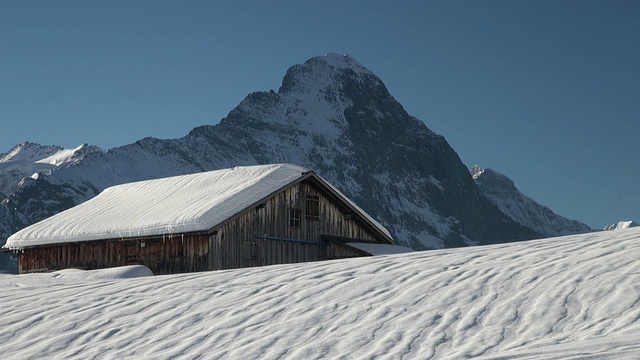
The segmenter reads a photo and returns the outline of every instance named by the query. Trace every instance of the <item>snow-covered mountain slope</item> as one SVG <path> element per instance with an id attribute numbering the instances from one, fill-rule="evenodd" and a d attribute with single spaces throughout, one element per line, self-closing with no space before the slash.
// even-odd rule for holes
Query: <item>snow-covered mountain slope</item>
<path id="1" fill-rule="evenodd" d="M 165 276 L 127 277 L 145 275 L 140 268 L 82 272 L 68 270 L 50 274 L 0 275 L 3 315 L 0 319 L 0 352 L 6 358 L 62 358 L 66 359 L 117 358 L 304 359 L 402 359 L 632 359 L 640 353 L 640 262 L 640 228 L 603 232 L 525 242 L 354 259 Z"/>
<path id="2" fill-rule="evenodd" d="M 102 151 L 99 147 L 84 144 L 74 149 L 67 149 L 53 145 L 41 145 L 29 142 L 25 142 L 15 146 L 6 153 L 0 154 L 0 243 L 4 243 L 7 237 L 12 233 L 29 224 L 60 211 L 65 207 L 71 206 L 75 203 L 69 201 L 62 203 L 53 200 L 57 195 L 53 192 L 47 192 L 47 189 L 40 188 L 33 191 L 24 191 L 36 182 L 39 178 L 48 176 L 57 169 L 75 165 L 88 154 Z M 5 253 L 0 253 L 0 271 L 15 271 L 16 265 L 15 260 Z M 20 212 L 15 206 L 16 199 L 23 199 Z M 16 197 L 15 192 L 21 194 Z"/>
<path id="3" fill-rule="evenodd" d="M 633 227 L 638 227 L 640 226 L 637 222 L 633 221 L 621 221 L 617 223 L 609 225 L 603 228 L 603 230 L 616 230 L 625 229 Z"/>
<path id="4" fill-rule="evenodd" d="M 57 168 L 49 175 L 27 182 L 8 199 L 8 206 L 29 222 L 38 220 L 92 197 L 108 186 L 127 182 L 243 165 L 274 163 L 294 163 L 313 170 L 333 184 L 391 231 L 399 243 L 418 249 L 437 248 L 536 238 L 542 235 L 515 222 L 501 212 L 482 195 L 469 175 L 466 167 L 444 138 L 430 131 L 424 123 L 409 115 L 390 94 L 380 79 L 351 57 L 335 54 L 326 54 L 309 60 L 288 70 L 278 91 L 251 93 L 217 125 L 197 127 L 183 138 L 168 140 L 145 138 L 133 144 L 101 152 L 90 153 L 71 167 Z"/>
<path id="5" fill-rule="evenodd" d="M 23 178 L 32 176 L 37 177 L 39 173 L 49 174 L 54 169 L 61 166 L 67 166 L 75 164 L 83 158 L 86 154 L 97 151 L 102 151 L 97 147 L 84 144 L 74 149 L 65 149 L 61 147 L 53 145 L 48 145 L 44 146 L 34 143 L 26 142 L 17 145 L 8 152 L 0 155 L 0 200 L 5 198 L 10 194 L 18 190 L 20 182 Z"/>
<path id="6" fill-rule="evenodd" d="M 35 162 L 41 159 L 46 158 L 64 149 L 63 148 L 55 145 L 48 145 L 44 146 L 29 142 L 25 142 L 15 146 L 6 153 L 0 155 L 0 163 L 6 163 L 10 161 L 20 161 Z"/>
<path id="7" fill-rule="evenodd" d="M 506 176 L 490 169 L 480 169 L 477 165 L 472 168 L 471 173 L 473 178 L 484 195 L 505 214 L 518 223 L 534 230 L 546 237 L 551 237 L 589 232 L 594 231 L 590 227 L 577 221 L 568 219 L 557 214 L 548 208 L 539 204 L 534 200 L 520 192 L 515 186 L 514 182 Z"/>

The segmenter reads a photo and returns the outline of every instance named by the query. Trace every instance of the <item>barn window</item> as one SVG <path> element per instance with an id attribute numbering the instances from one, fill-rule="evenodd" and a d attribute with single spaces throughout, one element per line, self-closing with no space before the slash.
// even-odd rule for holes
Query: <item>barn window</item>
<path id="1" fill-rule="evenodd" d="M 296 228 L 300 228 L 301 222 L 301 210 L 297 209 L 290 209 L 289 216 L 289 220 L 290 226 Z"/>
<path id="2" fill-rule="evenodd" d="M 306 195 L 306 205 L 305 218 L 308 220 L 319 220 L 320 216 L 320 201 L 319 196 L 311 195 Z"/>
<path id="3" fill-rule="evenodd" d="M 252 241 L 244 240 L 246 241 L 242 241 L 242 256 L 243 260 L 250 261 L 256 261 L 258 258 L 258 246 L 256 241 Z"/>

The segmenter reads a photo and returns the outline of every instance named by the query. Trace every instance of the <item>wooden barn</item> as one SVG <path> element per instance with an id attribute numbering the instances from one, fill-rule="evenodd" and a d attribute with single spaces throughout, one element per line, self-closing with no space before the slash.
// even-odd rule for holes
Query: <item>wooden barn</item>
<path id="1" fill-rule="evenodd" d="M 146 265 L 156 274 L 162 274 L 214 270 L 373 255 L 377 251 L 394 253 L 406 248 L 396 247 L 388 231 L 334 187 L 312 171 L 290 164 L 239 167 L 195 174 L 124 184 L 108 188 L 94 198 L 17 232 L 8 238 L 3 250 L 18 253 L 18 273 L 56 270 L 66 268 L 96 269 L 136 264 Z"/>

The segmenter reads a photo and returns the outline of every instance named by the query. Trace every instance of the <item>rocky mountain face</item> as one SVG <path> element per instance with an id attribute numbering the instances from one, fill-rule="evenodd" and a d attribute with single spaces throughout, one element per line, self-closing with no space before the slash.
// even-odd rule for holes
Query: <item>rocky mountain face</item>
<path id="1" fill-rule="evenodd" d="M 590 232 L 594 230 L 588 226 L 575 220 L 571 220 L 556 214 L 548 208 L 539 204 L 529 197 L 521 193 L 515 186 L 514 182 L 506 176 L 490 169 L 480 169 L 477 165 L 472 168 L 471 173 L 472 177 L 485 197 L 489 199 L 492 203 L 513 220 L 532 229 L 546 237 L 551 237 Z"/>
<path id="2" fill-rule="evenodd" d="M 41 171 L 19 183 L 19 187 L 5 196 L 0 213 L 0 243 L 16 230 L 92 197 L 108 186 L 128 182 L 244 165 L 274 163 L 294 163 L 312 169 L 333 184 L 389 229 L 399 243 L 417 249 L 427 249 L 514 241 L 543 237 L 542 227 L 534 227 L 526 218 L 514 217 L 500 208 L 500 203 L 486 194 L 444 138 L 429 130 L 423 122 L 409 115 L 391 95 L 378 77 L 348 55 L 330 54 L 313 58 L 288 70 L 278 91 L 251 93 L 217 125 L 198 127 L 182 138 L 167 140 L 146 138 L 129 145 L 105 151 L 94 149 L 75 161 Z M 559 225 L 558 232 L 573 232 L 575 228 L 564 229 Z M 6 176 L 0 167 L 0 177 Z"/>

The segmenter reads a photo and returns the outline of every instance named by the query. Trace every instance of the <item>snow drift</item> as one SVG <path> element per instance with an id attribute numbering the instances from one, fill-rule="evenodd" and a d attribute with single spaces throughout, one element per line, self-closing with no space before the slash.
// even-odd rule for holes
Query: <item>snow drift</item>
<path id="1" fill-rule="evenodd" d="M 457 359 L 473 357 L 484 359 L 555 359 L 582 358 L 605 359 L 630 358 L 640 353 L 640 246 L 640 228 L 515 243 L 364 258 L 190 274 L 118 279 L 51 277 L 43 279 L 43 275 L 0 275 L 0 287 L 4 313 L 0 320 L 0 352 L 6 358 L 180 358 L 273 359 L 366 358 Z"/>

